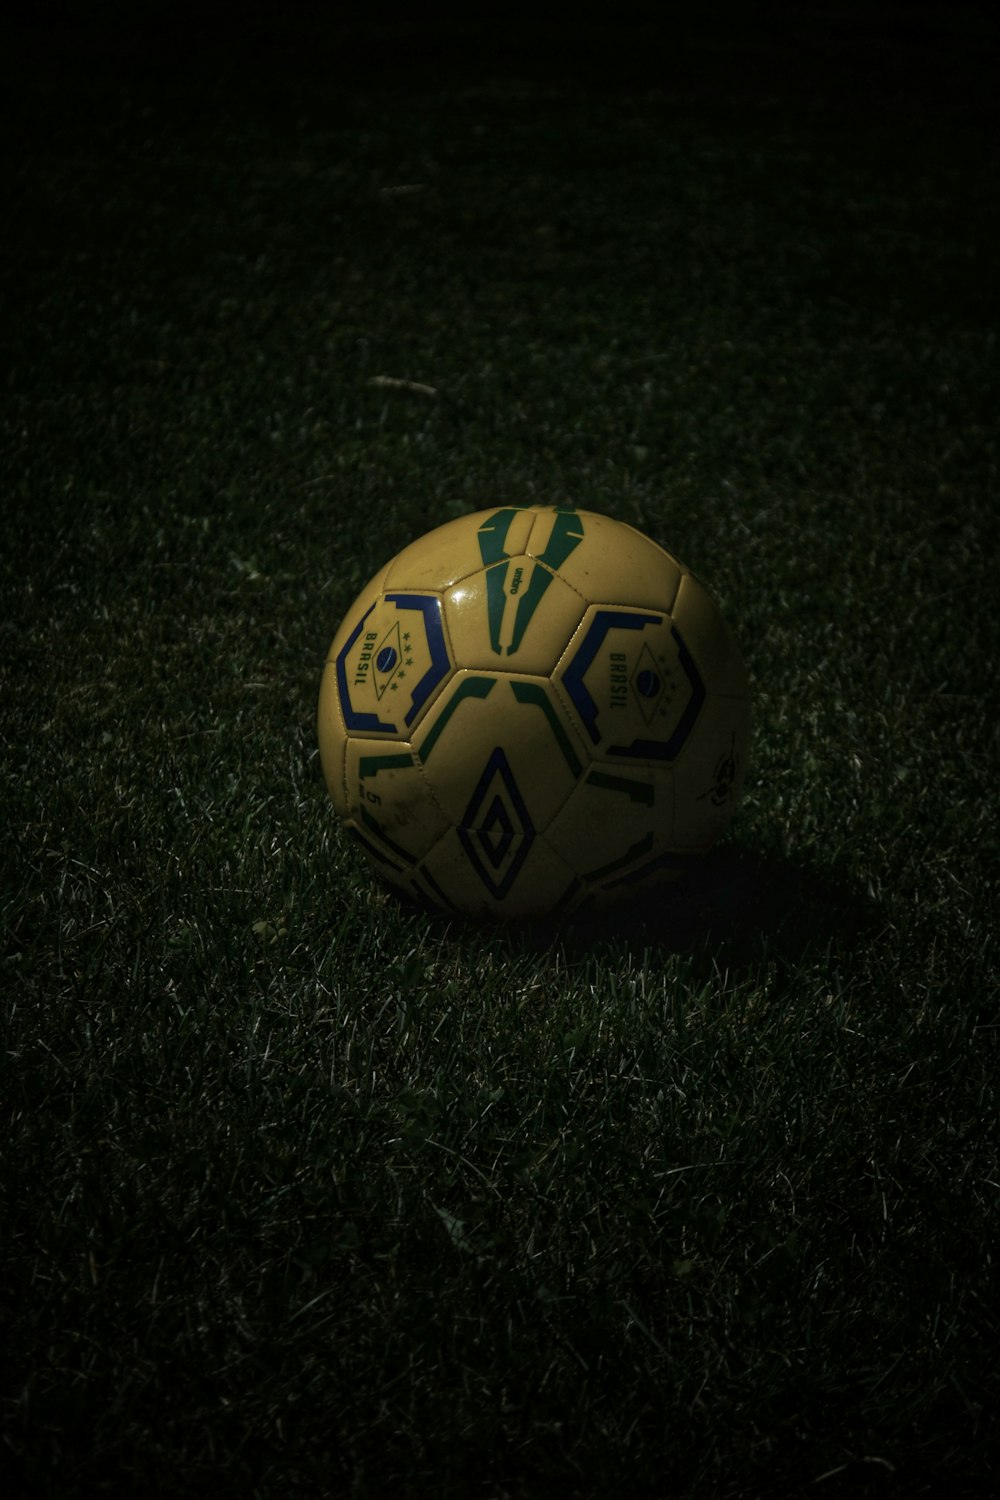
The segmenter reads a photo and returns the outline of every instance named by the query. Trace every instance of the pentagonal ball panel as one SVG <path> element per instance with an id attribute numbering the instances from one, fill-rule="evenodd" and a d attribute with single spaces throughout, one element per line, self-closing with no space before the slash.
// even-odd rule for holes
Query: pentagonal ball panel
<path id="1" fill-rule="evenodd" d="M 584 613 L 585 601 L 547 568 L 523 553 L 475 572 L 445 593 L 445 608 L 456 666 L 479 669 L 490 662 L 527 674 L 549 674 Z"/>

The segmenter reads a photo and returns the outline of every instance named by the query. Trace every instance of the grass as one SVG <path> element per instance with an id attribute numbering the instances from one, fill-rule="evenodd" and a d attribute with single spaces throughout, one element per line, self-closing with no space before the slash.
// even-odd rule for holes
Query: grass
<path id="1" fill-rule="evenodd" d="M 861 19 L 688 37 L 685 66 L 612 50 L 604 85 L 586 31 L 566 59 L 528 57 L 513 33 L 494 61 L 459 67 L 469 36 L 423 77 L 407 70 L 404 32 L 318 30 L 309 56 L 267 27 L 234 44 L 214 32 L 197 62 L 85 29 L 62 46 L 20 33 L 9 148 L 8 326 L 3 429 L 4 1020 L 2 1194 L 3 1456 L 18 1495 L 185 1494 L 519 1497 L 544 1493 L 721 1496 L 990 1493 L 997 1474 L 997 759 L 995 190 L 976 17 L 953 11 L 893 40 L 914 65 L 882 96 L 865 70 L 885 41 Z M 364 579 L 416 533 L 492 501 L 568 499 L 647 529 L 706 578 L 737 628 L 755 683 L 756 729 L 747 793 L 729 841 L 678 891 L 587 923 L 506 930 L 426 918 L 376 889 L 332 818 L 317 765 L 314 704 L 328 640 Z M 913 83 L 932 56 L 969 61 L 928 100 Z M 359 48 L 357 72 L 324 73 L 330 39 Z M 433 385 L 438 396 L 371 383 L 378 376 Z"/>

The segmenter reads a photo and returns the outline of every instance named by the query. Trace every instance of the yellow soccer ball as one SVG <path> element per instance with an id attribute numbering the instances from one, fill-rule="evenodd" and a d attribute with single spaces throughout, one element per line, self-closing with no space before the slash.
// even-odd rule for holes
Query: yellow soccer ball
<path id="1" fill-rule="evenodd" d="M 715 843 L 730 820 L 743 783 L 750 727 L 750 685 L 736 641 L 709 594 L 682 563 L 636 529 L 606 516 L 570 507 L 504 505 L 453 520 L 412 543 L 377 573 L 347 613 L 330 647 L 319 692 L 318 735 L 323 772 L 335 806 L 380 877 L 401 891 L 450 912 L 520 918 L 570 910 L 589 899 L 602 902 L 672 878 Z"/>

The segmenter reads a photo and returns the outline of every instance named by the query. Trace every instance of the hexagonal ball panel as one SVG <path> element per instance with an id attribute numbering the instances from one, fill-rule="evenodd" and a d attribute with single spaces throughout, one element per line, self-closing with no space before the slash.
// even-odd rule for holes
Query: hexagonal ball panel
<path id="1" fill-rule="evenodd" d="M 494 873 L 487 858 L 480 874 L 472 875 L 467 843 L 462 830 L 451 830 L 420 864 L 416 878 L 439 905 L 467 914 L 493 916 L 516 919 L 570 910 L 585 893 L 585 887 L 542 837 L 518 845 L 515 879 L 507 882 L 504 862 Z"/>
<path id="2" fill-rule="evenodd" d="M 592 766 L 547 830 L 545 837 L 555 850 L 591 887 L 610 891 L 670 851 L 674 822 L 674 793 L 672 769 L 667 766 L 628 765 L 621 767 Z"/>
<path id="3" fill-rule="evenodd" d="M 694 576 L 688 573 L 682 579 L 671 613 L 675 625 L 712 695 L 733 695 L 743 698 L 749 698 L 749 682 L 742 656 L 734 635 L 712 596 Z"/>
<path id="4" fill-rule="evenodd" d="M 453 670 L 446 634 L 442 601 L 438 595 L 384 588 L 352 622 L 352 628 L 335 642 L 331 654 L 341 715 L 349 735 L 405 737 L 419 720 Z"/>
<path id="5" fill-rule="evenodd" d="M 586 602 L 546 567 L 523 553 L 481 570 L 459 582 L 445 593 L 445 609 L 456 665 L 476 669 L 491 663 L 528 674 L 549 675 L 581 619 Z"/>
<path id="6" fill-rule="evenodd" d="M 554 680 L 562 698 L 598 757 L 671 763 L 676 760 L 692 730 L 705 699 L 705 684 L 670 616 L 666 612 L 594 606 L 589 609 L 560 662 Z"/>
<path id="7" fill-rule="evenodd" d="M 398 746 L 372 740 L 352 739 L 347 744 L 345 766 L 346 799 L 351 817 L 358 829 L 376 843 L 382 855 L 407 863 L 414 862 L 426 853 L 448 828 L 448 820 L 437 803 L 418 758 L 407 744 Z"/>
<path id="8" fill-rule="evenodd" d="M 528 900 L 537 858 L 531 854 L 536 841 L 568 798 L 585 767 L 585 757 L 547 681 L 538 677 L 459 672 L 414 738 L 414 749 L 438 804 L 452 826 L 465 861 L 465 878 L 496 904 L 511 902 L 516 890 Z"/>
<path id="9" fill-rule="evenodd" d="M 483 560 L 477 538 L 478 525 L 494 512 L 481 512 L 463 516 L 439 526 L 403 548 L 389 564 L 387 587 L 408 590 L 425 590 L 442 591 L 482 566 Z"/>
<path id="10" fill-rule="evenodd" d="M 713 846 L 728 825 L 741 793 L 747 760 L 750 732 L 751 708 L 748 698 L 712 694 L 682 755 L 674 767 L 675 791 L 675 819 L 673 842 L 676 850 L 694 853 L 704 852 Z"/>
<path id="11" fill-rule="evenodd" d="M 623 603 L 649 610 L 670 611 L 684 570 L 682 565 L 659 545 L 626 524 L 587 510 L 559 510 L 537 513 L 524 551 L 559 572 L 560 577 L 590 603 Z"/>

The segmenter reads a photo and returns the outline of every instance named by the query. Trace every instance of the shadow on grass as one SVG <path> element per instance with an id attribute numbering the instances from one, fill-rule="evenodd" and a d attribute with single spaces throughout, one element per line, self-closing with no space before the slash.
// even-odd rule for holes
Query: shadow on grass
<path id="1" fill-rule="evenodd" d="M 791 968 L 813 954 L 848 954 L 885 924 L 878 902 L 851 883 L 779 857 L 755 851 L 737 842 L 728 842 L 692 864 L 676 882 L 643 891 L 602 908 L 582 907 L 564 918 L 506 922 L 447 915 L 392 892 L 387 895 L 428 926 L 439 940 L 466 940 L 505 951 L 512 958 L 525 952 L 561 952 L 573 963 L 624 947 L 651 960 L 672 955 L 688 956 L 697 975 L 717 970 L 750 973 L 768 962 Z"/>
<path id="2" fill-rule="evenodd" d="M 627 907 L 611 907 L 570 923 L 563 937 L 567 948 L 580 953 L 611 941 L 672 953 L 687 953 L 721 967 L 738 970 L 755 967 L 768 958 L 789 964 L 801 961 L 808 953 L 847 949 L 876 928 L 881 917 L 876 903 L 864 893 L 829 876 L 774 856 L 761 854 L 734 842 L 716 849 L 691 868 L 677 884 L 646 892 Z"/>
<path id="3" fill-rule="evenodd" d="M 600 955 L 602 950 L 625 946 L 638 953 L 690 955 L 696 971 L 718 968 L 737 972 L 758 969 L 765 961 L 794 966 L 810 953 L 847 952 L 881 924 L 879 908 L 871 898 L 846 883 L 772 855 L 763 855 L 736 843 L 726 843 L 692 866 L 677 883 L 645 891 L 629 900 L 598 910 L 582 909 L 561 922 L 499 924 L 459 923 L 460 928 L 509 946 L 509 951 L 563 951 L 572 962 Z"/>

